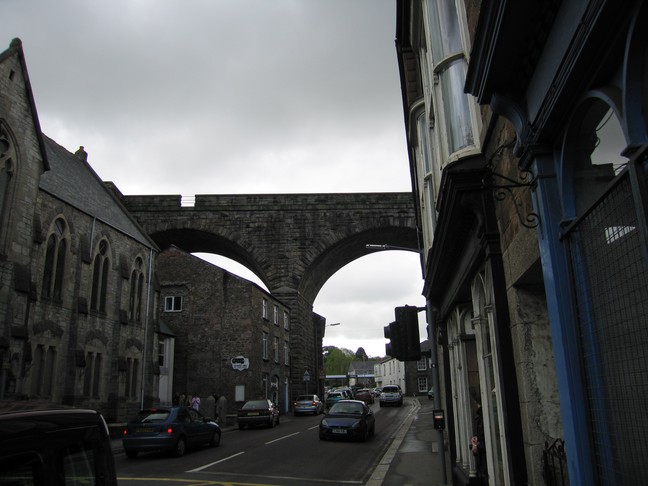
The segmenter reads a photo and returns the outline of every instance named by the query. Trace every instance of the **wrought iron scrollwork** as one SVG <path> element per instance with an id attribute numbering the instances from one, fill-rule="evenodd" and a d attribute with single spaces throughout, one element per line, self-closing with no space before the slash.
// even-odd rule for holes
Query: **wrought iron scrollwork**
<path id="1" fill-rule="evenodd" d="M 497 172 L 493 169 L 495 162 L 500 160 L 505 149 L 513 147 L 516 141 L 515 137 L 513 140 L 503 144 L 497 149 L 489 159 L 486 167 L 488 171 L 482 179 L 482 188 L 493 191 L 493 195 L 496 201 L 504 201 L 509 195 L 513 202 L 513 206 L 520 222 L 525 227 L 531 229 L 537 227 L 540 221 L 539 215 L 533 211 L 523 215 L 521 206 L 514 196 L 513 190 L 526 188 L 531 189 L 535 186 L 536 180 L 536 176 L 530 171 L 523 169 L 519 169 L 519 175 L 518 180 L 513 179 Z"/>

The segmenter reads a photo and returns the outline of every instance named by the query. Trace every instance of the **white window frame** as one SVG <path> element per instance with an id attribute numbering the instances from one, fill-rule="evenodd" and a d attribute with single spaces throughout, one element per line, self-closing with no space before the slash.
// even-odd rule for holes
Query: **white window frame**
<path id="1" fill-rule="evenodd" d="M 268 307 L 268 300 L 264 298 L 262 301 L 262 318 L 266 320 L 268 320 L 269 316 L 267 315 L 269 314 Z"/>
<path id="2" fill-rule="evenodd" d="M 275 363 L 279 363 L 279 338 L 278 336 L 274 336 L 273 344 L 274 346 L 274 359 Z"/>
<path id="3" fill-rule="evenodd" d="M 165 303 L 164 312 L 182 312 L 183 308 L 183 300 L 182 296 L 172 295 L 170 296 L 165 296 Z M 176 308 L 176 303 L 179 303 L 178 308 Z"/>
<path id="4" fill-rule="evenodd" d="M 273 308 L 273 321 L 274 325 L 278 326 L 279 324 L 279 309 L 277 305 L 274 305 Z"/>
<path id="5" fill-rule="evenodd" d="M 289 343 L 290 342 L 286 341 L 284 343 L 284 363 L 286 366 L 290 365 L 290 360 Z"/>
<path id="6" fill-rule="evenodd" d="M 289 330 L 290 326 L 290 317 L 288 311 L 284 311 L 283 316 L 283 318 L 284 322 L 283 322 L 285 331 L 286 330 Z"/>
<path id="7" fill-rule="evenodd" d="M 426 356 L 422 356 L 417 362 L 417 371 L 426 371 L 427 369 L 427 358 Z"/>
<path id="8" fill-rule="evenodd" d="M 428 386 L 428 381 L 427 377 L 418 377 L 417 383 L 419 392 L 427 393 L 429 389 Z"/>
<path id="9" fill-rule="evenodd" d="M 267 332 L 263 332 L 262 339 L 262 357 L 265 361 L 269 358 L 269 335 Z"/>

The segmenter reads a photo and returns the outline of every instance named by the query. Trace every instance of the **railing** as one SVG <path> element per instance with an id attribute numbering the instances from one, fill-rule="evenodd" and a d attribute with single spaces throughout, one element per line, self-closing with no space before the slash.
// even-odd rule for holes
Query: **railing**
<path id="1" fill-rule="evenodd" d="M 564 445 L 564 440 L 559 438 L 555 440 L 550 446 L 548 442 L 545 442 L 545 448 L 543 451 L 543 477 L 546 486 L 569 486 L 569 480 L 566 462 L 566 455 Z"/>

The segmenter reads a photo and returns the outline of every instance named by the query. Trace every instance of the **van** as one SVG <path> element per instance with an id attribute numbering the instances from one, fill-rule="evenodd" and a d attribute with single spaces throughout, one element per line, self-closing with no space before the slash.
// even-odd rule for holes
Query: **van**
<path id="1" fill-rule="evenodd" d="M 31 409 L 29 402 L 0 402 L 0 485 L 25 486 L 47 486 L 77 484 L 88 486 L 116 486 L 117 482 L 113 455 L 106 423 L 102 416 L 94 410 L 58 408 Z"/>

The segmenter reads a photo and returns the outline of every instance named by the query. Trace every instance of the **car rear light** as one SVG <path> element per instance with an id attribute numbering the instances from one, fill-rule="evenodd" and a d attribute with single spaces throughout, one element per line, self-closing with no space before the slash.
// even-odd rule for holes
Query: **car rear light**
<path id="1" fill-rule="evenodd" d="M 173 434 L 173 429 L 172 427 L 168 427 L 166 431 L 167 434 Z"/>
<path id="2" fill-rule="evenodd" d="M 123 429 L 123 435 L 127 435 L 128 433 L 127 429 Z"/>
<path id="3" fill-rule="evenodd" d="M 313 401 L 311 404 L 314 406 L 318 405 L 316 403 L 316 402 Z"/>

